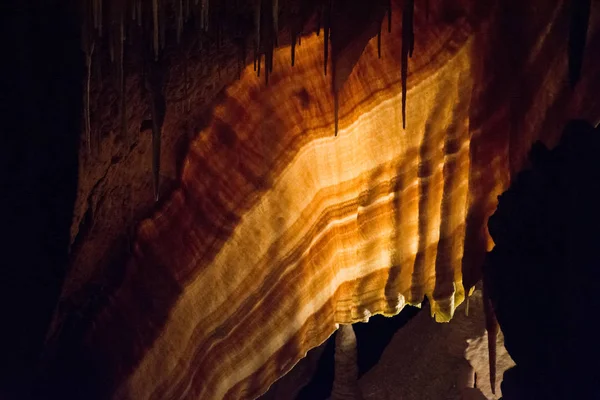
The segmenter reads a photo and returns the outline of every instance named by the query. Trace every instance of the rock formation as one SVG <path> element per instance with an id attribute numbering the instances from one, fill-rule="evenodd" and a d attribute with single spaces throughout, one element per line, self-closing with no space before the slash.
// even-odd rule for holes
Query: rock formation
<path id="1" fill-rule="evenodd" d="M 49 390 L 82 398 L 253 398 L 259 396 L 340 325 L 361 321 L 376 313 L 395 315 L 407 304 L 419 304 L 427 295 L 436 321 L 447 321 L 478 279 L 484 254 L 492 245 L 484 225 L 513 172 L 521 168 L 528 147 L 537 138 L 553 144 L 564 121 L 572 115 L 595 119 L 600 113 L 600 102 L 593 97 L 600 84 L 596 58 L 584 58 L 579 85 L 573 90 L 567 85 L 567 37 L 569 14 L 564 2 L 554 1 L 458 2 L 443 0 L 428 12 L 418 4 L 414 11 L 414 53 L 402 80 L 407 36 L 401 1 L 392 1 L 391 33 L 368 40 L 345 80 L 330 93 L 332 77 L 324 75 L 323 35 L 306 34 L 295 48 L 295 66 L 290 65 L 290 47 L 275 48 L 269 56 L 269 83 L 257 78 L 252 64 L 243 69 L 240 80 L 228 86 L 191 142 L 173 190 L 139 227 L 125 264 L 96 272 L 101 253 L 82 238 L 73 268 L 63 290 L 63 298 L 53 321 L 43 366 Z M 87 198 L 99 186 L 82 183 L 73 231 L 84 220 Z M 588 47 L 600 45 L 599 16 L 591 15 Z M 174 115 L 186 117 L 171 107 L 166 109 L 163 131 L 175 130 Z M 149 173 L 144 176 L 145 209 L 154 199 Z M 119 199 L 140 193 L 125 190 L 128 184 L 114 177 Z M 111 218 L 109 206 L 96 202 L 94 219 Z M 108 285 L 88 285 L 94 276 L 112 275 Z M 334 59 L 352 58 L 356 49 L 347 46 Z M 112 159 L 107 163 L 127 172 L 127 167 Z M 150 153 L 150 140 L 145 138 L 145 152 Z"/>
<path id="2" fill-rule="evenodd" d="M 518 366 L 506 372 L 503 387 L 506 400 L 532 398 L 560 399 L 573 398 L 597 398 L 600 394 L 597 383 L 600 376 L 596 367 L 600 352 L 593 312 L 599 304 L 596 294 L 600 285 L 597 253 L 593 239 L 600 221 L 597 205 L 600 177 L 600 169 L 595 161 L 600 150 L 600 130 L 583 121 L 572 121 L 567 126 L 558 146 L 551 150 L 538 142 L 531 150 L 531 166 L 519 174 L 506 192 L 500 195 L 498 209 L 489 220 L 489 229 L 496 245 L 486 259 L 485 270 L 493 305 L 504 333 L 506 348 Z M 553 304 L 551 312 L 536 312 L 532 310 L 548 309 L 548 304 Z"/>

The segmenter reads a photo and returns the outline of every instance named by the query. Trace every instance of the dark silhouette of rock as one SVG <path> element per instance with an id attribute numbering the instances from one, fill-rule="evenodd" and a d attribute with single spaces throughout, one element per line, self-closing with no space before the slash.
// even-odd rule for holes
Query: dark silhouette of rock
<path id="1" fill-rule="evenodd" d="M 531 167 L 517 175 L 509 189 L 499 197 L 498 208 L 487 224 L 496 246 L 487 256 L 484 271 L 489 287 L 489 293 L 499 323 L 505 335 L 505 347 L 518 366 L 505 373 L 502 389 L 505 399 L 585 399 L 600 398 L 600 370 L 597 366 L 600 355 L 595 315 L 600 304 L 600 266 L 597 229 L 600 224 L 600 164 L 597 159 L 600 152 L 600 130 L 582 121 L 572 121 L 567 126 L 557 147 L 549 151 L 540 143 L 535 144 L 530 153 Z"/>

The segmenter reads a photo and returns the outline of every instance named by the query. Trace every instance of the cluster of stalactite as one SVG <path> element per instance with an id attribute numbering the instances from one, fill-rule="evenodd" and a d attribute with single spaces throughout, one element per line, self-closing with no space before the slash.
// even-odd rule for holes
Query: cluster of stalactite
<path id="1" fill-rule="evenodd" d="M 152 129 L 155 196 L 158 200 L 160 142 L 163 116 L 157 109 L 157 103 L 164 100 L 163 87 L 150 80 L 164 67 L 161 62 L 162 54 L 174 35 L 174 45 L 179 45 L 186 30 L 199 32 L 219 47 L 226 36 L 239 45 L 239 71 L 245 65 L 248 41 L 252 43 L 254 68 L 259 77 L 263 73 L 267 85 L 273 69 L 273 49 L 279 46 L 282 6 L 278 0 L 252 0 L 251 4 L 238 0 L 225 1 L 195 0 L 93 0 L 83 2 L 81 7 L 82 29 L 82 48 L 85 54 L 87 71 L 84 98 L 84 130 L 88 153 L 92 154 L 93 130 L 91 114 L 92 107 L 90 94 L 93 71 L 102 77 L 101 61 L 108 57 L 114 69 L 115 85 L 119 96 L 119 109 L 122 137 L 128 137 L 125 83 L 126 73 L 125 69 L 126 43 L 132 43 L 143 49 L 142 56 L 143 73 L 152 120 L 148 125 Z M 315 23 L 314 33 L 319 37 L 323 29 L 324 57 L 324 75 L 328 74 L 328 65 L 334 61 L 330 58 L 331 50 L 332 20 L 337 4 L 332 0 L 316 0 L 298 3 L 291 1 L 284 5 L 289 16 L 285 23 L 291 34 L 291 65 L 296 63 L 295 48 L 299 45 L 306 25 L 309 20 Z M 412 24 L 414 0 L 404 1 L 405 12 L 403 35 L 407 50 L 403 57 L 402 77 L 403 97 L 403 117 L 406 104 L 407 56 L 412 55 L 413 39 Z M 388 21 L 388 32 L 391 32 L 391 20 L 392 0 L 386 0 L 381 4 L 387 7 Z M 338 90 L 334 90 L 335 106 L 335 136 L 338 131 Z M 252 13 L 252 25 L 239 23 L 241 14 L 247 17 L 247 13 Z M 188 94 L 187 76 L 185 76 L 184 97 Z M 235 10 L 236 15 L 232 14 L 232 6 Z M 379 44 L 382 35 L 379 31 Z"/>
<path id="2" fill-rule="evenodd" d="M 122 135 L 127 136 L 125 80 L 125 40 L 134 37 L 150 47 L 154 62 L 158 61 L 167 44 L 167 30 L 174 30 L 176 45 L 180 44 L 185 27 L 189 23 L 199 32 L 210 33 L 210 39 L 220 46 L 225 35 L 233 36 L 240 47 L 238 64 L 240 72 L 245 63 L 247 41 L 253 40 L 254 69 L 259 77 L 264 54 L 264 78 L 267 85 L 273 69 L 273 51 L 279 44 L 281 6 L 279 0 L 252 0 L 250 5 L 253 15 L 252 28 L 245 29 L 235 16 L 229 15 L 232 6 L 241 13 L 247 12 L 247 4 L 240 0 L 221 1 L 199 0 L 92 0 L 82 2 L 82 47 L 85 54 L 87 71 L 84 99 L 84 127 L 88 152 L 92 153 L 92 134 L 90 92 L 92 71 L 95 67 L 94 60 L 104 56 L 101 52 L 105 47 L 115 69 L 116 85 L 119 95 L 119 105 Z M 316 13 L 316 36 L 323 30 L 324 56 L 324 74 L 327 75 L 330 58 L 332 19 L 339 4 L 331 0 L 314 0 L 306 4 L 290 2 L 285 4 L 291 17 L 288 24 L 291 35 L 291 65 L 296 63 L 295 50 L 300 43 L 307 20 Z M 569 40 L 569 77 L 572 87 L 577 83 L 581 69 L 592 0 L 571 0 L 571 17 Z M 415 0 L 402 0 L 402 46 L 401 59 L 402 111 L 402 126 L 406 128 L 406 114 L 408 62 L 414 51 L 414 32 L 413 25 Z M 161 96 L 162 88 L 154 86 L 149 92 L 149 104 L 152 111 L 153 167 L 156 200 L 158 199 L 160 142 L 163 115 L 157 115 L 155 105 Z M 339 106 L 338 96 L 339 88 L 334 87 L 334 131 L 338 134 Z M 388 32 L 391 32 L 392 0 L 384 0 L 387 11 Z M 233 32 L 224 32 L 227 20 L 235 20 Z M 377 35 L 379 54 L 381 58 L 381 23 Z M 429 0 L 424 0 L 424 10 L 427 19 L 429 15 Z M 145 64 L 152 73 L 156 69 L 150 60 L 146 60 Z M 184 97 L 188 92 L 187 75 L 184 87 Z M 146 87 L 153 85 L 146 82 Z"/>

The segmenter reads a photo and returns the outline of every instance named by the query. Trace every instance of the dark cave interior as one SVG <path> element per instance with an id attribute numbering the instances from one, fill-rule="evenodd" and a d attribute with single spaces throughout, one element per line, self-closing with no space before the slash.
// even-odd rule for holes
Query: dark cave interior
<path id="1" fill-rule="evenodd" d="M 72 3 L 58 0 L 38 1 L 10 0 L 0 7 L 0 26 L 6 59 L 0 85 L 1 122 L 0 163 L 2 262 L 0 269 L 3 323 L 0 368 L 0 398 L 45 398 L 37 386 L 39 359 L 69 266 L 70 234 L 78 185 L 80 140 L 84 120 L 83 87 L 86 70 L 79 23 Z M 545 362 L 563 365 L 538 376 L 520 375 L 510 381 L 534 391 L 526 397 L 506 392 L 505 399 L 538 398 L 542 380 L 557 377 L 565 363 L 579 366 L 570 371 L 560 389 L 566 392 L 543 395 L 569 398 L 577 388 L 582 399 L 591 393 L 598 395 L 591 382 L 598 382 L 593 364 L 599 347 L 593 345 L 597 323 L 593 317 L 597 302 L 591 294 L 598 292 L 597 260 L 595 256 L 595 230 L 598 225 L 597 198 L 600 168 L 596 160 L 598 129 L 575 124 L 570 129 L 585 133 L 576 140 L 568 135 L 552 155 L 545 149 L 538 156 L 532 151 L 532 172 L 524 173 L 500 199 L 498 212 L 490 221 L 490 233 L 498 247 L 486 258 L 485 271 L 491 278 L 490 294 L 500 325 L 508 338 L 529 333 L 522 339 L 507 339 L 506 346 L 517 363 L 534 370 L 543 370 L 539 364 L 548 348 L 566 347 L 555 359 Z M 354 327 L 357 336 L 359 378 L 375 365 L 392 336 L 421 310 L 408 306 L 395 317 L 373 316 L 367 324 L 358 323 Z M 324 399 L 330 396 L 333 380 L 335 333 L 327 341 L 315 375 L 299 394 L 299 399 Z M 569 60 L 580 68 L 586 32 L 580 23 L 572 26 Z M 540 330 L 549 338 L 537 351 L 538 361 L 531 361 L 522 353 L 541 336 Z M 530 316 L 548 313 L 549 303 L 553 304 L 552 313 L 559 316 L 547 325 Z M 533 233 L 517 223 L 516 213 L 523 213 L 523 220 L 544 227 Z M 590 1 L 581 3 L 575 10 L 588 9 L 587 13 L 574 13 L 574 19 L 580 22 L 589 18 Z M 532 236 L 538 241 L 533 249 L 521 247 L 519 243 L 533 243 Z M 537 207 L 543 200 L 557 197 L 561 203 L 544 202 L 545 207 Z M 571 83 L 577 82 L 578 72 L 570 72 Z M 553 232 L 568 232 L 568 235 L 549 237 Z M 525 102 L 527 97 L 516 97 L 515 102 Z M 550 250 L 558 248 L 564 252 L 557 255 Z M 532 287 L 536 289 L 537 296 L 531 297 Z M 532 195 L 527 191 L 533 188 L 539 191 Z M 557 222 L 548 227 L 543 221 Z M 515 275 L 524 279 L 512 282 Z M 571 246 L 568 251 L 560 246 Z"/>

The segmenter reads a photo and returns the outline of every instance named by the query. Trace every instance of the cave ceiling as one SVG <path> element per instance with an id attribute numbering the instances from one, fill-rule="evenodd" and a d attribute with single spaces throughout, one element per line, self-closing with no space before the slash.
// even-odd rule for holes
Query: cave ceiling
<path id="1" fill-rule="evenodd" d="M 363 321 L 375 314 L 395 315 L 407 304 L 419 305 L 427 296 L 436 321 L 448 321 L 479 279 L 483 256 L 493 245 L 485 224 L 514 173 L 523 167 L 529 147 L 537 139 L 553 145 L 569 117 L 599 120 L 600 103 L 594 95 L 600 87 L 597 58 L 574 48 L 568 37 L 587 35 L 587 48 L 600 46 L 599 15 L 591 13 L 587 31 L 572 29 L 572 19 L 586 20 L 563 1 L 432 1 L 315 2 L 172 1 L 107 3 L 95 0 L 84 11 L 83 47 L 88 67 L 79 192 L 72 231 L 72 266 L 48 337 L 45 363 L 52 381 L 76 380 L 70 389 L 87 398 L 256 398 L 312 349 L 325 341 L 339 325 Z M 131 242 L 117 263 L 108 254 L 116 232 L 132 229 Z M 138 199 L 121 211 L 97 193 Z M 145 166 L 131 166 L 144 156 Z M 111 157 L 97 155 L 114 149 Z"/>

